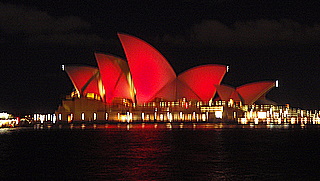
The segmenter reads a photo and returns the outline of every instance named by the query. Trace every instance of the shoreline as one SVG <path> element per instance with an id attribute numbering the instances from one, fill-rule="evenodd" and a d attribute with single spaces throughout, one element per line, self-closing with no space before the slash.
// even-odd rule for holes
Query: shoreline
<path id="1" fill-rule="evenodd" d="M 320 129 L 320 124 L 288 124 L 290 123 L 282 124 L 273 124 L 275 123 L 267 124 L 258 124 L 250 123 L 246 124 L 232 123 L 212 123 L 214 122 L 206 123 L 194 123 L 190 122 L 182 123 L 184 122 L 164 123 L 166 122 L 158 123 L 145 123 L 141 122 L 127 123 L 117 123 L 114 122 L 110 123 L 82 123 L 60 124 L 34 124 L 27 126 L 17 126 L 17 128 L 31 128 L 39 130 L 46 129 L 74 129 L 97 130 L 95 129 L 104 130 L 102 129 L 109 130 L 132 130 L 130 129 L 141 130 L 162 129 L 166 130 L 177 129 L 189 129 L 193 130 L 200 129 L 297 129 L 295 128 L 302 129 L 310 128 L 315 129 Z"/>

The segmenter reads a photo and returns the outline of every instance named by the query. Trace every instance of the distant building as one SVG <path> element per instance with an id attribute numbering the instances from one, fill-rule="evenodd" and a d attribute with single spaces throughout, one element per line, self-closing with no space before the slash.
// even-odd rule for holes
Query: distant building
<path id="1" fill-rule="evenodd" d="M 10 114 L 6 112 L 0 112 L 0 128 L 3 127 L 14 127 L 18 124 L 19 120 L 11 114 Z"/>
<path id="2" fill-rule="evenodd" d="M 177 75 L 164 56 L 153 47 L 142 40 L 132 36 L 124 34 L 118 34 L 126 55 L 126 60 L 109 54 L 94 53 L 99 67 L 66 65 L 64 69 L 70 78 L 76 90 L 64 99 L 56 112 L 56 120 L 64 122 L 99 121 L 132 122 L 136 121 L 149 122 L 190 122 L 231 120 L 235 120 L 246 117 L 248 111 L 252 106 L 257 104 L 261 105 L 265 104 L 269 105 L 268 109 L 275 105 L 275 103 L 265 98 L 266 93 L 275 86 L 275 81 L 264 81 L 247 84 L 236 88 L 229 86 L 220 84 L 229 67 L 225 65 L 209 64 L 195 67 Z"/>

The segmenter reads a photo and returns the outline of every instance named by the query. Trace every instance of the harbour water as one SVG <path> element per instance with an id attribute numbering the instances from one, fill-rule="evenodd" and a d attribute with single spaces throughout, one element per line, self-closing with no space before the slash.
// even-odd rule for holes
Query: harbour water
<path id="1" fill-rule="evenodd" d="M 318 125 L 245 125 L 207 124 L 138 124 L 131 124 L 65 125 L 55 126 L 37 125 L 25 128 L 0 128 L 0 180 L 315 180 L 320 178 L 320 130 Z"/>

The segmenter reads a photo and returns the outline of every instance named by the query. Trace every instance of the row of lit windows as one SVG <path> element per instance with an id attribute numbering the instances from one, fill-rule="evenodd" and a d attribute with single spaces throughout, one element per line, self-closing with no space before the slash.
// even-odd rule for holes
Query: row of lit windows
<path id="1" fill-rule="evenodd" d="M 93 118 L 92 116 L 93 120 L 97 120 L 97 114 L 95 111 L 93 114 Z M 85 113 L 83 113 L 85 112 L 81 113 L 81 120 L 85 120 L 86 116 L 85 118 Z M 105 120 L 108 120 L 108 113 L 105 113 Z"/>
<path id="2" fill-rule="evenodd" d="M 69 114 L 67 118 L 69 120 L 67 121 L 72 121 L 74 119 L 74 115 L 73 114 Z M 83 111 L 80 116 L 81 116 L 81 120 L 82 120 L 84 121 L 86 117 L 85 113 Z M 94 112 L 92 118 L 93 120 L 97 120 L 97 114 L 98 113 Z M 62 113 L 58 114 L 58 120 L 60 120 L 61 122 L 62 118 L 62 114 L 60 114 Z M 108 120 L 108 115 L 109 117 L 108 113 L 105 113 L 105 120 Z M 50 118 L 49 119 L 50 121 Z"/>
<path id="3" fill-rule="evenodd" d="M 171 112 L 167 112 L 166 114 L 154 112 L 155 113 L 151 114 L 141 113 L 141 117 L 142 121 L 151 120 L 169 121 L 170 122 L 174 120 L 174 119 L 179 120 L 191 121 L 194 120 L 201 121 L 199 120 L 204 121 L 208 120 L 208 113 L 196 114 L 198 113 L 194 112 L 191 114 L 184 114 L 183 112 L 179 112 L 179 114 L 175 115 L 174 116 Z"/>
<path id="4" fill-rule="evenodd" d="M 42 123 L 46 121 L 48 121 L 55 122 L 56 120 L 56 115 L 54 114 L 34 114 L 33 116 L 33 120 L 36 121 L 40 121 Z"/>
<path id="5" fill-rule="evenodd" d="M 178 112 L 180 113 L 174 115 L 170 112 L 165 113 L 159 113 L 156 111 L 153 113 L 146 113 L 142 112 L 141 114 L 141 118 L 143 121 L 148 120 L 156 120 L 165 121 L 182 120 L 187 120 L 191 121 L 194 120 L 201 121 L 199 120 L 204 121 L 208 120 L 209 112 L 203 113 L 200 114 L 195 112 L 186 114 L 182 112 Z M 133 119 L 133 115 L 130 111 L 125 113 L 118 113 L 117 116 L 119 121 L 126 122 L 131 122 Z M 87 116 L 83 111 L 80 115 L 80 120 L 83 121 L 88 120 Z M 215 111 L 215 118 L 222 118 L 222 115 L 223 111 Z M 74 114 L 69 114 L 67 118 L 68 122 L 72 122 L 74 119 Z M 94 112 L 92 116 L 92 120 L 96 120 L 98 119 L 98 115 Z M 105 112 L 105 120 L 108 120 L 109 114 Z M 62 118 L 62 114 L 58 114 L 58 118 L 61 122 Z"/>
<path id="6" fill-rule="evenodd" d="M 161 102 L 159 103 L 160 107 L 173 107 L 177 106 L 188 107 L 193 106 L 200 107 L 206 104 L 202 103 L 204 102 L 198 101 L 200 102 L 193 103 L 186 101 L 183 101 L 179 102 Z M 226 101 L 217 101 L 213 102 L 209 102 L 209 106 L 224 106 L 226 105 Z M 156 107 L 157 105 L 157 103 L 155 102 L 148 102 L 150 103 L 146 103 L 142 106 L 147 107 Z M 232 105 L 229 105 L 229 107 L 232 106 L 234 102 L 232 102 Z M 229 102 L 227 103 L 230 104 Z"/>

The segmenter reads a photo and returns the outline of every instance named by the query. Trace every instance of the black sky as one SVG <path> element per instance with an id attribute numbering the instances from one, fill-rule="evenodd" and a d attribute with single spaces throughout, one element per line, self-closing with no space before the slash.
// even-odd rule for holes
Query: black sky
<path id="1" fill-rule="evenodd" d="M 230 65 L 230 70 L 221 82 L 236 87 L 250 82 L 280 79 L 280 87 L 270 91 L 267 97 L 281 104 L 289 103 L 294 107 L 300 107 L 306 109 L 320 109 L 320 82 L 319 77 L 320 43 L 320 27 L 319 2 L 314 0 L 310 1 L 297 1 L 245 0 L 241 1 L 231 0 L 190 0 L 169 2 L 159 1 L 115 1 L 96 1 L 90 0 L 78 2 L 60 1 L 49 2 L 37 0 L 29 1 L 0 1 L 0 45 L 1 51 L 0 86 L 0 111 L 6 111 L 16 114 L 40 112 L 53 112 L 58 106 L 62 97 L 72 91 L 72 84 L 65 72 L 60 71 L 60 64 L 84 64 L 96 66 L 93 52 L 99 51 L 125 57 L 117 37 L 116 32 L 127 33 L 138 37 L 148 42 L 156 48 L 166 57 L 178 74 L 194 66 L 209 63 Z"/>

